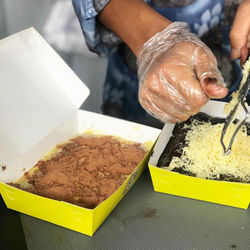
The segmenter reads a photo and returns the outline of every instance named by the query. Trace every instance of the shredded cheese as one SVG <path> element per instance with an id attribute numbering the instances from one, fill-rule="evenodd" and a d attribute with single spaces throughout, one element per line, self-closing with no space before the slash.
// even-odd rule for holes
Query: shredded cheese
<path id="1" fill-rule="evenodd" d="M 244 125 L 237 135 L 234 142 L 231 154 L 225 156 L 222 148 L 220 144 L 220 140 L 223 124 L 219 124 L 213 125 L 209 122 L 201 122 L 194 120 L 190 127 L 185 139 L 188 146 L 183 147 L 183 154 L 179 157 L 174 157 L 168 167 L 164 167 L 165 169 L 172 170 L 175 168 L 181 168 L 197 175 L 195 177 L 209 179 L 219 179 L 220 175 L 224 175 L 238 178 L 246 182 L 250 181 L 250 136 L 247 136 L 247 129 Z M 225 139 L 226 143 L 230 139 L 236 125 L 233 123 Z"/>

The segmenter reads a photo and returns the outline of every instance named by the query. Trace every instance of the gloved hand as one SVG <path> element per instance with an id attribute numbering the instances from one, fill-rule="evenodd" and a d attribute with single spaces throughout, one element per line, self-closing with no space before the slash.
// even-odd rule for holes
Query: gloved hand
<path id="1" fill-rule="evenodd" d="M 140 50 L 137 60 L 138 67 L 139 87 L 139 102 L 147 112 L 165 123 L 168 122 L 174 123 L 186 120 L 192 115 L 198 113 L 201 107 L 211 98 L 222 98 L 226 96 L 228 92 L 220 72 L 217 67 L 217 61 L 210 49 L 194 34 L 189 32 L 188 25 L 182 22 L 173 22 L 166 29 L 156 34 L 145 43 Z"/>

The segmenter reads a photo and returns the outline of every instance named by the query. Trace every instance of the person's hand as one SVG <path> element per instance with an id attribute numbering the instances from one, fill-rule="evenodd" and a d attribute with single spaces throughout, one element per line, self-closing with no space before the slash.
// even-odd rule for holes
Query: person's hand
<path id="1" fill-rule="evenodd" d="M 241 64 L 243 65 L 245 61 L 248 54 L 248 51 L 250 47 L 250 14 L 249 16 L 250 8 L 250 0 L 246 0 L 242 2 L 238 8 L 232 27 L 230 32 L 231 54 L 231 59 L 234 60 L 240 58 Z"/>
<path id="2" fill-rule="evenodd" d="M 187 120 L 190 116 L 198 113 L 201 107 L 211 98 L 222 98 L 226 96 L 228 92 L 220 72 L 217 67 L 217 63 L 216 59 L 209 48 L 194 34 L 189 32 L 188 24 L 180 22 L 176 22 L 171 24 L 164 30 L 156 34 L 143 45 L 140 51 L 138 58 L 139 96 L 139 100 L 144 109 L 150 114 L 165 123 L 168 122 L 174 123 Z"/>

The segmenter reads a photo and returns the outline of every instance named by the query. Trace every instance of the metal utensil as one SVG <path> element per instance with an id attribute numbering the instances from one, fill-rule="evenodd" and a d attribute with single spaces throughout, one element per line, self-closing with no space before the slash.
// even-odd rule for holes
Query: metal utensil
<path id="1" fill-rule="evenodd" d="M 248 73 L 248 76 L 245 82 L 239 92 L 238 100 L 236 104 L 233 109 L 227 117 L 222 131 L 220 141 L 224 151 L 224 154 L 227 155 L 231 153 L 231 149 L 236 135 L 240 129 L 247 121 L 250 116 L 250 114 L 247 107 L 246 100 L 246 96 L 247 96 L 250 85 L 250 76 Z M 230 125 L 235 119 L 235 115 L 240 105 L 241 105 L 245 113 L 245 117 L 240 121 L 233 134 L 230 140 L 228 147 L 227 148 L 224 142 L 224 138 Z"/>

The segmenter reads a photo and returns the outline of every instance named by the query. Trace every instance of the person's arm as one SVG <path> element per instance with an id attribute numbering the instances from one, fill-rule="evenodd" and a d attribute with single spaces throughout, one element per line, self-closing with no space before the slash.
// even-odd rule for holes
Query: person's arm
<path id="1" fill-rule="evenodd" d="M 110 0 L 99 16 L 99 20 L 109 29 L 118 35 L 131 49 L 137 57 L 139 84 L 139 93 L 138 97 L 141 105 L 147 112 L 164 122 L 175 122 L 187 120 L 192 115 L 196 114 L 205 103 L 211 98 L 221 98 L 227 95 L 228 91 L 224 84 L 223 79 L 217 67 L 216 59 L 209 48 L 195 35 L 189 32 L 187 24 L 176 22 L 171 22 L 148 6 L 143 0 Z"/>
<path id="2" fill-rule="evenodd" d="M 156 33 L 161 31 L 167 27 L 171 22 L 150 7 L 142 0 L 111 0 L 106 6 L 101 13 L 99 17 L 100 21 L 107 27 L 121 38 L 130 48 L 137 57 L 139 52 L 139 51 L 143 44 Z"/>
<path id="3" fill-rule="evenodd" d="M 231 59 L 234 60 L 240 58 L 242 64 L 244 63 L 248 54 L 250 46 L 250 0 L 244 0 L 240 5 L 238 8 L 232 27 L 230 32 L 231 52 Z"/>

